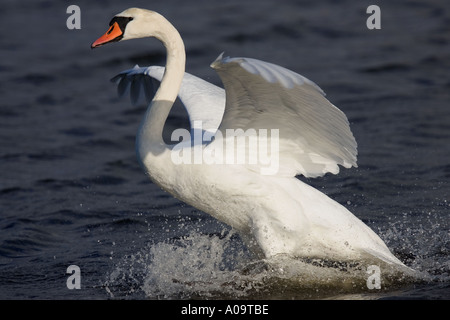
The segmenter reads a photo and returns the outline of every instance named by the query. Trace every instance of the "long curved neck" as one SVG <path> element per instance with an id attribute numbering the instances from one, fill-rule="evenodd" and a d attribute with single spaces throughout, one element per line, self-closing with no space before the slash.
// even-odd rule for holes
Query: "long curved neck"
<path id="1" fill-rule="evenodd" d="M 163 129 L 168 116 L 179 91 L 185 70 L 185 50 L 183 42 L 179 33 L 168 21 L 164 19 L 158 31 L 154 36 L 162 42 L 166 48 L 167 54 L 166 69 L 159 88 L 148 108 L 140 127 L 137 138 L 137 145 L 139 157 L 143 160 L 148 152 L 160 153 L 166 146 L 163 139 Z"/>

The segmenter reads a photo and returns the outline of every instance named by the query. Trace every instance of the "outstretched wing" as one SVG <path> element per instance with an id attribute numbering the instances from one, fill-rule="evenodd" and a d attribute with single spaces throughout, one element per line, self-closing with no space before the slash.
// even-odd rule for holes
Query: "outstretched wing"
<path id="1" fill-rule="evenodd" d="M 200 129 L 214 134 L 219 126 L 225 109 L 225 93 L 223 89 L 212 84 L 188 73 L 185 73 L 178 96 L 186 108 L 189 118 L 191 129 Z M 129 90 L 132 103 L 135 104 L 144 96 L 148 104 L 152 100 L 154 95 L 165 72 L 165 68 L 160 66 L 140 67 L 137 65 L 132 69 L 126 70 L 120 73 L 110 80 L 118 84 L 118 92 L 121 97 Z"/>
<path id="2" fill-rule="evenodd" d="M 282 67 L 255 59 L 245 58 L 223 58 L 221 54 L 211 65 L 218 73 L 226 90 L 226 105 L 224 115 L 219 130 L 224 134 L 227 129 L 265 129 L 269 130 L 278 129 L 279 139 L 279 166 L 278 175 L 291 176 L 302 174 L 307 177 L 314 177 L 321 176 L 328 172 L 335 174 L 339 172 L 338 164 L 348 168 L 356 166 L 357 144 L 349 127 L 349 123 L 345 114 L 326 99 L 322 90 L 314 83 L 302 76 Z"/>

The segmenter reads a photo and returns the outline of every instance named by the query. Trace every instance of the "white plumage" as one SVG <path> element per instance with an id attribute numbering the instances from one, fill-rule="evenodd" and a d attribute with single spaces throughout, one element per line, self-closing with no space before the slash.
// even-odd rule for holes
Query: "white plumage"
<path id="1" fill-rule="evenodd" d="M 136 67 L 121 73 L 112 80 L 118 82 L 120 94 L 130 87 L 132 100 L 136 101 L 142 89 L 150 103 L 138 133 L 136 148 L 142 167 L 154 182 L 176 197 L 237 229 L 250 246 L 267 258 L 280 254 L 303 258 L 317 258 L 339 261 L 372 261 L 381 260 L 389 264 L 403 266 L 376 234 L 344 207 L 317 190 L 298 180 L 295 176 L 316 177 L 329 172 L 337 174 L 340 166 L 347 168 L 356 166 L 357 146 L 345 115 L 325 98 L 323 91 L 313 82 L 294 72 L 276 65 L 250 58 L 231 58 L 220 55 L 211 65 L 218 73 L 226 90 L 184 72 L 185 56 L 183 43 L 176 29 L 162 16 L 152 11 L 131 8 L 115 16 L 131 20 L 123 28 L 122 40 L 148 36 L 154 36 L 161 40 L 167 49 L 167 68 L 153 66 L 146 68 Z M 238 164 L 226 161 L 219 163 L 175 164 L 172 153 L 180 146 L 165 144 L 162 139 L 162 129 L 177 95 L 181 99 L 188 112 L 192 129 L 216 135 L 213 141 L 204 141 L 199 150 L 203 153 L 216 150 L 227 141 L 226 130 L 242 130 L 246 133 L 261 130 L 278 130 L 278 150 L 271 148 L 272 156 L 275 151 L 279 161 L 277 171 L 269 175 L 261 174 L 262 162 Z M 195 146 L 185 140 L 181 150 L 194 153 Z M 155 95 L 152 79 L 159 80 L 161 84 Z M 251 149 L 248 143 L 247 155 L 261 151 L 257 148 Z M 104 44 L 104 39 L 95 43 L 93 47 Z M 266 142 L 274 141 L 272 137 L 267 137 Z"/>

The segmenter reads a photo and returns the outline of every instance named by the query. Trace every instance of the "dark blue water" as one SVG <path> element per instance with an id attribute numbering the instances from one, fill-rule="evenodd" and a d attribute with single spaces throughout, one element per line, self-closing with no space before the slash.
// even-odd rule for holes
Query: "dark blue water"
<path id="1" fill-rule="evenodd" d="M 381 11 L 381 30 L 368 30 L 366 9 L 371 3 L 364 1 L 215 1 L 73 1 L 20 1 L 2 3 L 0 48 L 0 299 L 78 299 L 263 298 L 293 299 L 332 298 L 379 299 L 386 298 L 450 299 L 449 224 L 450 202 L 450 7 L 447 1 L 378 1 Z M 347 114 L 359 147 L 358 168 L 312 180 L 305 180 L 347 207 L 378 233 L 397 256 L 422 275 L 417 279 L 393 279 L 384 283 L 381 290 L 367 290 L 356 274 L 323 272 L 320 267 L 300 264 L 303 278 L 294 281 L 253 260 L 236 233 L 207 215 L 178 201 L 151 183 L 139 168 L 134 151 L 135 134 L 145 106 L 132 106 L 128 100 L 116 98 L 116 88 L 108 80 L 119 72 L 135 65 L 164 64 L 164 48 L 155 40 L 142 39 L 91 50 L 89 45 L 106 31 L 110 17 L 130 6 L 148 8 L 162 13 L 178 28 L 185 42 L 187 53 L 187 71 L 217 84 L 220 80 L 209 65 L 222 51 L 231 56 L 247 56 L 276 63 L 298 72 L 320 85 L 331 101 Z M 81 30 L 68 30 L 66 9 L 71 3 L 81 7 Z M 81 269 L 81 289 L 68 290 L 66 269 L 75 264 Z M 170 116 L 166 131 L 186 125 L 186 115 L 179 105 Z"/>

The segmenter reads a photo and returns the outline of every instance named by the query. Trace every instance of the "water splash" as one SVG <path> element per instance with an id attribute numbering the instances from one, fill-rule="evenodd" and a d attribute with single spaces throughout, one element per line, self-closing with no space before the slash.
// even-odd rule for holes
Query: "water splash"
<path id="1" fill-rule="evenodd" d="M 390 269 L 386 266 L 381 266 L 381 289 L 373 290 L 368 287 L 367 265 L 358 263 L 350 264 L 335 263 L 316 259 L 307 259 L 303 260 L 280 256 L 270 260 L 255 260 L 235 232 L 224 229 L 221 233 L 205 234 L 193 230 L 189 235 L 151 244 L 131 255 L 125 257 L 116 264 L 104 286 L 113 298 L 175 299 L 302 299 L 331 298 L 351 294 L 353 298 L 377 298 L 389 292 L 418 281 L 418 279 Z"/>
<path id="2" fill-rule="evenodd" d="M 294 259 L 284 256 L 277 256 L 272 259 L 257 259 L 250 253 L 237 233 L 223 225 L 211 226 L 210 221 L 199 216 L 186 217 L 180 214 L 172 219 L 167 218 L 149 222 L 148 230 L 151 235 L 151 242 L 131 249 L 132 253 L 115 260 L 104 286 L 112 298 L 152 299 L 282 299 L 352 298 L 373 299 L 388 297 L 396 292 L 422 286 L 436 286 L 438 294 L 444 293 L 450 282 L 450 243 L 449 222 L 442 210 L 425 211 L 421 209 L 414 212 L 404 213 L 394 217 L 383 225 L 384 229 L 378 228 L 377 232 L 396 256 L 418 273 L 410 274 L 379 264 L 381 289 L 369 288 L 368 262 L 347 264 L 315 259 Z M 154 235 L 154 230 L 163 229 L 166 234 L 159 236 Z M 214 230 L 208 234 L 204 230 Z"/>
<path id="3" fill-rule="evenodd" d="M 240 296 L 247 291 L 242 281 L 236 281 L 239 277 L 239 265 L 249 258 L 249 253 L 240 241 L 239 237 L 234 232 L 225 229 L 220 234 L 203 234 L 197 231 L 192 231 L 188 236 L 170 239 L 162 242 L 152 244 L 132 255 L 121 260 L 110 275 L 106 285 L 110 293 L 114 297 L 111 286 L 117 291 L 128 286 L 130 290 L 118 294 L 129 296 L 135 294 L 137 290 L 144 294 L 146 298 L 157 299 L 181 299 L 197 297 L 211 298 L 219 294 L 223 296 L 227 294 Z"/>
<path id="4" fill-rule="evenodd" d="M 383 231 L 379 231 L 381 236 L 389 247 L 395 248 L 393 252 L 412 268 L 420 272 L 422 281 L 433 282 L 450 282 L 450 222 L 446 216 L 445 212 L 434 209 L 420 214 L 413 212 L 403 213 L 401 219 L 390 223 L 388 229 Z"/>

